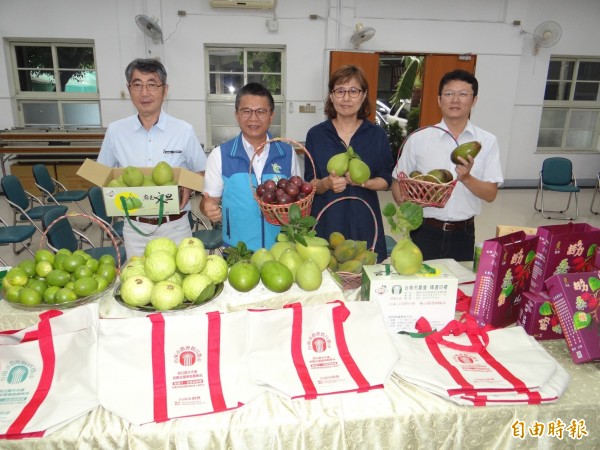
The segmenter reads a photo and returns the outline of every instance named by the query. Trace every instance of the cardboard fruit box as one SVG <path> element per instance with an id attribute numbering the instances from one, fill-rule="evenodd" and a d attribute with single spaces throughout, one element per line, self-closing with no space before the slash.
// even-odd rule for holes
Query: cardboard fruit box
<path id="1" fill-rule="evenodd" d="M 556 274 L 547 279 L 545 284 L 561 325 L 572 359 L 573 363 L 582 363 L 600 359 L 600 271 L 563 274 Z"/>
<path id="2" fill-rule="evenodd" d="M 424 317 L 434 329 L 441 329 L 450 321 L 454 319 L 458 284 L 458 280 L 455 275 L 442 264 L 433 263 L 422 267 L 432 269 L 408 276 L 398 274 L 390 264 L 363 265 L 361 292 L 361 299 L 379 302 L 387 329 L 394 334 L 400 331 L 416 332 L 415 324 L 419 318 Z"/>
<path id="3" fill-rule="evenodd" d="M 103 196 L 108 216 L 126 216 L 121 197 L 127 201 L 127 209 L 130 216 L 158 216 L 161 203 L 163 207 L 163 215 L 179 214 L 179 185 L 195 191 L 202 191 L 204 178 L 199 174 L 183 168 L 173 167 L 174 178 L 178 185 L 166 186 L 116 187 L 107 187 L 108 183 L 122 174 L 125 168 L 112 168 L 96 162 L 90 159 L 86 159 L 77 172 L 79 176 L 102 188 Z M 145 175 L 151 175 L 153 167 L 139 167 Z"/>
<path id="4" fill-rule="evenodd" d="M 545 292 L 533 293 L 525 291 L 522 295 L 522 300 L 517 321 L 517 325 L 523 327 L 528 334 L 539 340 L 564 339 L 564 335 L 557 315 L 551 302 L 549 295 Z"/>

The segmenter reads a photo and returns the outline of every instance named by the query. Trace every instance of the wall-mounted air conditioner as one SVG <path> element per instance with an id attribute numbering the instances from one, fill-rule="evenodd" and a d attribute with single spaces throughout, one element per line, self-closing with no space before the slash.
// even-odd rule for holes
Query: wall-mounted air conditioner
<path id="1" fill-rule="evenodd" d="M 210 6 L 214 8 L 228 8 L 251 9 L 259 9 L 272 10 L 276 5 L 276 0 L 214 0 L 210 0 Z"/>

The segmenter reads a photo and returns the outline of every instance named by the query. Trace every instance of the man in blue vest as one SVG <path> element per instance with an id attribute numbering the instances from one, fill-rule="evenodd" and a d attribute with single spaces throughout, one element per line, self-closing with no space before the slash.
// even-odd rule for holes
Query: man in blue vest
<path id="1" fill-rule="evenodd" d="M 281 227 L 266 222 L 250 188 L 250 179 L 254 188 L 259 184 L 271 179 L 276 182 L 280 179 L 302 174 L 296 153 L 289 144 L 281 142 L 268 143 L 257 153 L 259 146 L 272 137 L 267 133 L 274 114 L 274 100 L 270 92 L 263 86 L 257 83 L 249 83 L 239 90 L 235 102 L 235 116 L 241 131 L 239 135 L 212 150 L 207 160 L 205 175 L 203 196 L 200 205 L 200 211 L 214 223 L 222 222 L 223 240 L 228 246 L 236 246 L 239 241 L 243 241 L 249 249 L 254 251 L 260 248 L 271 248 Z M 249 168 L 252 160 L 251 177 Z"/>

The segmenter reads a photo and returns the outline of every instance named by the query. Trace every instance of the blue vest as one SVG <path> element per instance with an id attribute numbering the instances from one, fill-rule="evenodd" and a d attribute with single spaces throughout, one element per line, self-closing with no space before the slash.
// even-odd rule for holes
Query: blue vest
<path id="1" fill-rule="evenodd" d="M 260 248 L 270 248 L 275 241 L 277 235 L 280 231 L 280 227 L 267 222 L 262 213 L 258 204 L 254 198 L 250 183 L 255 189 L 258 184 L 254 171 L 249 175 L 250 161 L 243 145 L 241 132 L 237 137 L 221 145 L 222 175 L 224 185 L 222 199 L 223 241 L 230 246 L 236 246 L 239 241 L 243 241 L 249 249 L 255 251 Z M 263 170 L 261 182 L 272 179 L 276 182 L 282 178 L 289 178 L 291 174 L 293 148 L 289 144 L 281 142 L 275 142 L 270 144 L 269 156 Z"/>

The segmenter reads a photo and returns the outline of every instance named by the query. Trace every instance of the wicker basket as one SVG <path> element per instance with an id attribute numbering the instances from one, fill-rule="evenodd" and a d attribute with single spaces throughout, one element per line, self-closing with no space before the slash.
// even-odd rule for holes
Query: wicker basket
<path id="1" fill-rule="evenodd" d="M 411 178 L 407 174 L 400 172 L 397 179 L 401 195 L 404 200 L 413 202 L 424 207 L 430 207 L 443 208 L 450 197 L 457 182 L 456 179 L 446 183 L 437 183 Z M 458 143 L 454 137 L 449 131 L 437 126 L 433 125 L 420 128 L 410 133 L 404 141 L 399 151 L 398 158 L 401 156 L 403 147 L 411 135 L 427 128 L 435 128 L 444 132 L 450 136 L 458 147 Z"/>
<path id="2" fill-rule="evenodd" d="M 310 215 L 313 201 L 316 191 L 316 179 L 311 180 L 313 188 L 310 194 L 303 199 L 296 202 L 283 204 L 269 204 L 262 201 L 260 197 L 256 194 L 256 188 L 252 184 L 252 163 L 255 157 L 262 149 L 266 145 L 277 141 L 286 142 L 300 148 L 308 158 L 311 164 L 316 178 L 316 170 L 314 162 L 310 154 L 304 146 L 293 140 L 285 138 L 273 138 L 262 143 L 256 150 L 250 162 L 249 171 L 250 184 L 253 195 L 268 223 L 275 225 L 289 224 L 289 209 L 291 205 L 296 204 L 300 209 L 302 217 Z"/>
<path id="3" fill-rule="evenodd" d="M 362 274 L 358 274 L 350 272 L 338 271 L 335 272 L 328 269 L 334 279 L 343 290 L 350 290 L 355 289 L 361 286 Z M 358 200 L 364 203 L 371 213 L 373 217 L 375 231 L 372 246 L 368 249 L 374 251 L 378 236 L 377 218 L 373 210 L 365 200 L 361 198 L 353 196 L 347 196 L 338 198 L 328 203 L 319 213 L 316 218 L 317 222 L 328 208 L 334 204 L 344 200 Z"/>
<path id="4" fill-rule="evenodd" d="M 109 226 L 103 221 L 97 217 L 81 213 L 69 212 L 68 213 L 59 217 L 52 222 L 42 234 L 40 242 L 40 248 L 44 248 L 46 244 L 48 231 L 57 223 L 64 218 L 69 219 L 73 217 L 84 217 L 92 222 L 96 223 L 104 231 L 110 239 L 115 249 L 116 259 L 117 277 L 121 270 L 121 262 L 119 256 L 120 255 L 118 242 L 114 235 L 111 231 Z M 73 230 L 75 234 L 84 235 L 81 233 Z"/>

